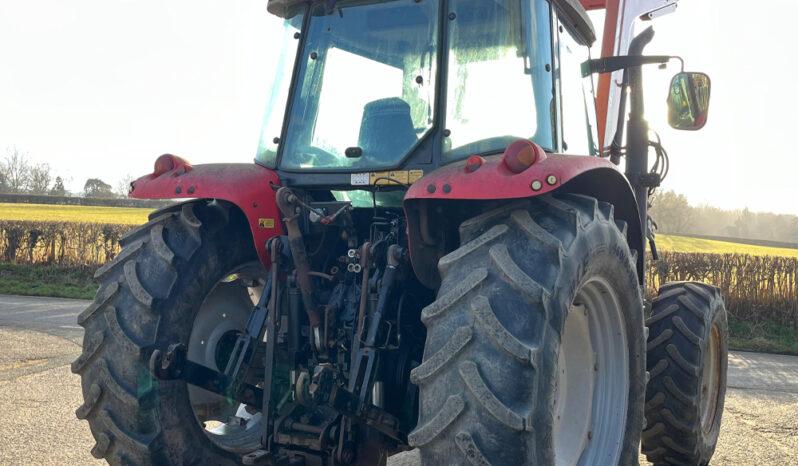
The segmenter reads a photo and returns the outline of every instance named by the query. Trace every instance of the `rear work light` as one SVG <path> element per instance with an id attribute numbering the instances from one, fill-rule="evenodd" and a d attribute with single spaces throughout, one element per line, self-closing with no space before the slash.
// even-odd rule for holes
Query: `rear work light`
<path id="1" fill-rule="evenodd" d="M 153 175 L 157 177 L 172 170 L 179 169 L 183 173 L 190 171 L 192 167 L 190 163 L 183 158 L 170 154 L 163 154 L 156 159 L 154 167 Z"/>
<path id="2" fill-rule="evenodd" d="M 503 159 L 505 165 L 510 171 L 517 174 L 523 172 L 534 164 L 545 160 L 546 156 L 545 151 L 539 146 L 533 142 L 525 139 L 519 139 L 508 145 L 504 152 Z"/>

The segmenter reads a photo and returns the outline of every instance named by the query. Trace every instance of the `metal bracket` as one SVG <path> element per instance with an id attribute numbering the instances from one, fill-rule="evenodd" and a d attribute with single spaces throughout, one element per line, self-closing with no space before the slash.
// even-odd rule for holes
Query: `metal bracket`
<path id="1" fill-rule="evenodd" d="M 264 359 L 264 390 L 261 407 L 264 420 L 264 428 L 260 445 L 268 446 L 271 435 L 275 404 L 272 398 L 272 382 L 274 367 L 275 348 L 277 339 L 278 287 L 282 242 L 273 238 L 268 245 L 270 250 L 272 262 L 271 267 L 271 286 L 268 313 L 267 329 L 264 337 L 266 341 L 266 353 Z"/>
<path id="2" fill-rule="evenodd" d="M 272 275 L 270 274 L 259 303 L 252 312 L 248 321 L 245 332 L 239 335 L 223 374 L 230 379 L 234 389 L 237 389 L 243 382 L 243 378 L 253 361 L 258 340 L 263 331 L 267 315 L 267 304 L 270 299 L 272 284 Z"/>
<path id="3" fill-rule="evenodd" d="M 601 58 L 588 60 L 582 63 L 581 68 L 582 76 L 586 77 L 596 73 L 600 74 L 613 72 L 623 69 L 649 64 L 664 64 L 677 57 L 667 56 L 644 56 L 626 55 L 624 56 L 612 56 Z"/>
<path id="4" fill-rule="evenodd" d="M 305 466 L 305 457 L 297 456 L 290 457 L 285 455 L 276 455 L 265 450 L 256 450 L 241 457 L 244 465 L 273 466 Z"/>
<path id="5" fill-rule="evenodd" d="M 658 173 L 652 173 L 648 173 L 640 174 L 639 175 L 630 177 L 630 181 L 632 185 L 642 186 L 647 187 L 659 187 L 661 184 L 661 175 Z"/>
<path id="6" fill-rule="evenodd" d="M 186 359 L 187 349 L 184 344 L 170 344 L 165 355 L 159 350 L 154 351 L 150 360 L 150 371 L 158 380 L 170 380 L 181 379 L 190 384 L 233 399 L 250 406 L 257 407 L 261 406 L 263 397 L 263 389 L 249 384 L 240 384 L 235 388 L 230 378 L 212 369 Z"/>
<path id="7" fill-rule="evenodd" d="M 401 443 L 406 443 L 406 433 L 400 431 L 400 423 L 399 419 L 381 409 L 366 403 L 361 404 L 358 397 L 342 387 L 334 386 L 330 395 L 329 406 L 341 413 L 350 417 L 361 421 L 378 431 L 391 438 Z"/>

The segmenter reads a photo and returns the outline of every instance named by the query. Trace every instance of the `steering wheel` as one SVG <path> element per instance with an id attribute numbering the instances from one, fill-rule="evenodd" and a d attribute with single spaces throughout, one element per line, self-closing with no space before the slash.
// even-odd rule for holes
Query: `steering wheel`
<path id="1" fill-rule="evenodd" d="M 333 154 L 314 146 L 306 146 L 297 151 L 301 163 L 310 163 L 314 166 L 320 166 L 335 167 L 340 166 L 340 159 Z"/>

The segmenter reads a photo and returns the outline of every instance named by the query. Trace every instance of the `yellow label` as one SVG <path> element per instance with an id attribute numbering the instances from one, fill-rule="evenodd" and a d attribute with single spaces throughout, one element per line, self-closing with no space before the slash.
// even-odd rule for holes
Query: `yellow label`
<path id="1" fill-rule="evenodd" d="M 274 228 L 275 222 L 274 218 L 259 218 L 259 223 L 258 221 L 259 228 L 266 229 L 270 229 Z"/>
<path id="2" fill-rule="evenodd" d="M 424 176 L 424 171 L 422 170 L 410 170 L 409 173 L 409 184 L 415 183 L 417 181 Z"/>
<path id="3" fill-rule="evenodd" d="M 409 176 L 409 171 L 387 171 L 385 172 L 374 172 L 370 173 L 370 185 L 387 185 L 408 184 Z M 396 180 L 398 183 L 394 182 L 390 180 Z"/>

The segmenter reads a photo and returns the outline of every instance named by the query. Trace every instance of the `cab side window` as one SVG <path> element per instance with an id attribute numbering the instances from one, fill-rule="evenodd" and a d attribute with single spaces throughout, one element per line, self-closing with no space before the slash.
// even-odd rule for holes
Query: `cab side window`
<path id="1" fill-rule="evenodd" d="M 559 67 L 559 72 L 562 131 L 562 153 L 581 155 L 597 155 L 598 149 L 597 128 L 595 120 L 595 103 L 593 96 L 591 77 L 582 78 L 581 71 L 581 64 L 590 58 L 588 48 L 577 43 L 567 28 L 562 23 L 558 21 Z"/>

